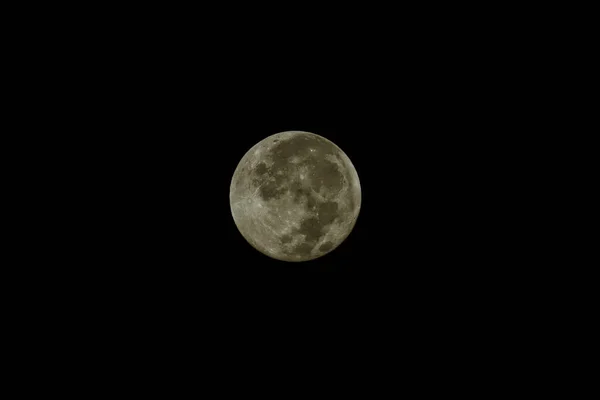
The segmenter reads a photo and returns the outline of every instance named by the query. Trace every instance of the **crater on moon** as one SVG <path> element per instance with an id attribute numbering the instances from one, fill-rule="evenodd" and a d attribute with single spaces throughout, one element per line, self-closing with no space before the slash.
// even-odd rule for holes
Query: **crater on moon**
<path id="1" fill-rule="evenodd" d="M 331 141 L 312 133 L 297 131 L 288 131 L 269 136 L 251 148 L 240 161 L 233 176 L 230 189 L 230 202 L 233 218 L 241 233 L 251 245 L 268 256 L 285 261 L 303 261 L 313 259 L 328 253 L 340 245 L 354 227 L 360 209 L 361 197 L 360 183 L 355 169 L 347 155 Z"/>

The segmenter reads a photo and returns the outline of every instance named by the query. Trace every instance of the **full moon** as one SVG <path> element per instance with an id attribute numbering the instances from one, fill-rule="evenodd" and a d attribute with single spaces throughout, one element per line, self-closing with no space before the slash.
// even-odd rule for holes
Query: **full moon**
<path id="1" fill-rule="evenodd" d="M 269 136 L 252 147 L 242 158 L 233 175 L 230 188 L 230 203 L 232 215 L 236 225 L 242 235 L 255 249 L 272 258 L 285 261 L 305 261 L 315 259 L 329 253 L 341 244 L 351 232 L 356 222 L 361 204 L 361 190 L 358 175 L 350 159 L 337 145 L 325 138 L 312 133 L 299 131 L 286 131 Z"/>

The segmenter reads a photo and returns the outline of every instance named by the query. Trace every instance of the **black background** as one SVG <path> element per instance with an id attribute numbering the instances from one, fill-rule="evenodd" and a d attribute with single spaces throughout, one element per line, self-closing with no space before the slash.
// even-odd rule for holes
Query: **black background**
<path id="1" fill-rule="evenodd" d="M 506 143 L 517 143 L 506 115 L 520 112 L 513 103 L 511 63 L 501 56 L 503 49 L 495 30 L 485 31 L 486 17 L 463 25 L 439 11 L 428 10 L 409 15 L 329 17 L 308 24 L 301 14 L 284 23 L 280 18 L 258 23 L 242 18 L 222 19 L 177 12 L 175 19 L 123 12 L 107 20 L 79 19 L 80 28 L 65 29 L 64 40 L 51 39 L 44 59 L 53 88 L 47 99 L 68 115 L 64 145 L 79 162 L 66 166 L 79 175 L 74 196 L 67 203 L 80 210 L 72 259 L 94 267 L 78 272 L 85 281 L 81 291 L 103 288 L 126 301 L 170 302 L 185 310 L 200 303 L 214 310 L 231 305 L 231 310 L 258 302 L 265 307 L 324 304 L 349 314 L 364 306 L 386 310 L 399 304 L 412 304 L 403 310 L 439 312 L 446 307 L 476 307 L 484 295 L 494 292 L 512 271 L 500 268 L 507 260 L 502 248 L 516 244 L 500 230 L 504 207 L 517 199 L 505 198 L 499 173 L 511 163 L 499 154 Z M 236 166 L 245 152 L 264 137 L 287 130 L 309 131 L 330 139 L 347 153 L 358 172 L 362 189 L 362 206 L 355 228 L 343 244 L 326 256 L 306 263 L 286 263 L 264 256 L 249 245 L 235 227 L 229 204 L 229 186 Z"/>
<path id="2" fill-rule="evenodd" d="M 343 7 L 331 10 L 292 5 L 292 10 L 224 4 L 224 10 L 144 4 L 140 7 L 58 11 L 62 18 L 51 19 L 39 8 L 34 9 L 49 26 L 46 32 L 34 32 L 31 45 L 20 48 L 33 59 L 24 59 L 21 97 L 38 106 L 22 120 L 26 152 L 37 144 L 45 158 L 35 174 L 40 180 L 32 208 L 43 222 L 24 226 L 46 245 L 29 245 L 22 255 L 42 258 L 22 268 L 26 289 L 11 299 L 11 305 L 29 301 L 33 306 L 20 318 L 35 322 L 31 342 L 60 352 L 49 361 L 66 359 L 60 342 L 75 349 L 77 366 L 98 360 L 99 367 L 127 379 L 148 369 L 174 371 L 180 380 L 217 382 L 220 390 L 290 380 L 336 382 L 338 387 L 364 386 L 369 395 L 384 382 L 418 382 L 419 388 L 468 386 L 490 374 L 487 364 L 510 365 L 498 375 L 503 380 L 530 355 L 545 334 L 529 330 L 548 300 L 535 292 L 545 272 L 526 268 L 539 262 L 535 253 L 518 254 L 535 240 L 534 220 L 526 217 L 539 206 L 522 190 L 534 185 L 545 166 L 541 165 L 518 181 L 518 159 L 541 151 L 522 139 L 537 123 L 520 121 L 533 107 L 531 82 L 539 73 L 526 62 L 544 32 L 507 41 L 519 18 L 503 18 L 501 10 L 426 4 L 419 10 L 402 7 L 389 10 Z M 247 243 L 234 224 L 229 203 L 229 187 L 235 168 L 246 151 L 263 138 L 285 130 L 303 130 L 322 135 L 344 149 L 356 167 L 362 187 L 362 207 L 353 231 L 337 249 L 320 259 L 303 263 L 285 263 L 262 255 Z M 293 382 L 287 390 L 304 387 L 304 382 Z M 30 129 L 33 120 L 43 127 Z"/>
<path id="3" fill-rule="evenodd" d="M 489 193 L 478 189 L 487 182 L 482 167 L 502 140 L 502 101 L 498 90 L 506 75 L 498 71 L 494 55 L 487 52 L 493 38 L 478 39 L 455 30 L 447 36 L 448 23 L 427 30 L 421 23 L 397 25 L 385 23 L 345 29 L 324 25 L 286 29 L 272 25 L 247 35 L 243 28 L 228 31 L 189 22 L 160 24 L 126 20 L 113 34 L 83 39 L 80 55 L 68 71 L 80 80 L 71 98 L 76 102 L 83 95 L 94 100 L 77 105 L 81 126 L 92 133 L 81 138 L 102 161 L 97 171 L 106 188 L 107 210 L 128 260 L 147 269 L 188 276 L 184 281 L 202 280 L 204 275 L 222 277 L 256 273 L 276 278 L 282 274 L 329 273 L 337 276 L 362 275 L 385 282 L 437 275 L 446 279 L 450 271 L 476 258 L 473 242 L 483 240 L 476 231 L 489 215 L 477 214 Z M 230 179 L 240 159 L 251 146 L 269 135 L 286 130 L 304 130 L 324 136 L 342 148 L 353 161 L 362 183 L 363 203 L 355 229 L 342 246 L 325 257 L 308 263 L 292 264 L 272 260 L 251 248 L 237 231 L 230 213 L 228 198 Z"/>
<path id="4" fill-rule="evenodd" d="M 493 262 L 494 253 L 479 259 L 486 237 L 478 233 L 491 214 L 483 207 L 489 195 L 484 188 L 487 179 L 481 168 L 489 154 L 494 120 L 483 121 L 487 106 L 457 72 L 451 79 L 440 78 L 434 59 L 422 59 L 411 53 L 391 63 L 383 59 L 371 59 L 372 66 L 320 54 L 291 52 L 260 59 L 253 68 L 238 59 L 213 60 L 214 53 L 176 62 L 134 60 L 137 69 L 126 77 L 118 76 L 102 94 L 98 138 L 106 152 L 102 164 L 111 178 L 107 181 L 111 236 L 107 244 L 119 261 L 115 272 L 130 282 L 148 278 L 153 284 L 194 288 L 199 281 L 210 287 L 214 281 L 224 285 L 239 284 L 244 291 L 255 285 L 284 290 L 303 286 L 307 274 L 320 274 L 316 279 L 345 280 L 375 293 L 394 293 L 397 285 L 409 291 L 424 291 L 441 296 L 481 274 L 480 263 Z M 235 227 L 229 205 L 229 184 L 238 162 L 248 149 L 267 136 L 286 130 L 305 130 L 331 139 L 347 153 L 357 169 L 362 187 L 362 208 L 353 232 L 339 248 L 324 257 L 305 263 L 287 263 L 271 259 L 252 249 Z M 480 131 L 482 123 L 490 128 L 485 134 Z"/>
<path id="5" fill-rule="evenodd" d="M 41 276 L 59 284 L 48 285 L 51 298 L 63 298 L 63 304 L 44 303 L 56 325 L 61 313 L 77 327 L 73 335 L 85 339 L 91 331 L 98 351 L 150 361 L 175 354 L 192 355 L 180 364 L 185 368 L 210 355 L 211 371 L 231 368 L 231 358 L 239 369 L 254 370 L 268 348 L 275 350 L 271 363 L 277 367 L 310 353 L 315 368 L 393 353 L 397 359 L 411 358 L 405 368 L 415 372 L 430 367 L 429 359 L 442 360 L 441 368 L 452 370 L 467 346 L 473 349 L 477 365 L 478 343 L 502 352 L 518 334 L 497 322 L 512 316 L 506 306 L 524 286 L 521 262 L 511 249 L 528 246 L 522 235 L 514 237 L 510 211 L 522 198 L 503 189 L 514 155 L 503 148 L 520 149 L 522 128 L 513 116 L 526 112 L 527 92 L 515 90 L 513 74 L 524 66 L 503 56 L 506 25 L 494 30 L 491 14 L 482 10 L 476 19 L 466 13 L 425 6 L 424 10 L 332 12 L 294 10 L 271 18 L 271 8 L 258 20 L 238 8 L 215 13 L 198 9 L 169 11 L 145 5 L 144 9 L 95 11 L 53 28 L 63 34 L 36 37 L 41 50 L 32 75 L 41 81 L 35 100 L 52 112 L 38 117 L 48 129 L 47 142 L 62 151 L 50 154 L 52 165 L 63 165 L 62 173 L 46 172 L 52 186 L 42 197 L 61 204 L 47 211 L 57 219 L 48 229 L 52 244 L 45 257 L 59 266 L 45 269 Z M 234 225 L 229 203 L 229 186 L 236 166 L 247 150 L 269 135 L 288 130 L 306 130 L 327 137 L 347 153 L 359 174 L 363 203 L 354 230 L 339 247 L 324 257 L 306 263 L 286 263 L 264 256 L 248 244 Z M 396 373 L 391 369 L 376 375 L 387 377 Z M 536 313 L 534 306 L 522 315 Z"/>

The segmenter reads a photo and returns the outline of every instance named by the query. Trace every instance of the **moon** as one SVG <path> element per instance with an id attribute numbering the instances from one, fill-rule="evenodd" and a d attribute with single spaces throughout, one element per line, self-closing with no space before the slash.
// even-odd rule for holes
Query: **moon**
<path id="1" fill-rule="evenodd" d="M 335 144 L 322 136 L 302 131 L 286 131 L 269 136 L 253 146 L 241 159 L 233 175 L 230 187 L 230 203 L 232 216 L 238 229 L 243 236 L 255 249 L 272 258 L 284 261 L 298 262 L 312 260 L 331 252 L 341 244 L 354 228 L 361 206 L 361 188 L 357 172 L 347 155 Z"/>

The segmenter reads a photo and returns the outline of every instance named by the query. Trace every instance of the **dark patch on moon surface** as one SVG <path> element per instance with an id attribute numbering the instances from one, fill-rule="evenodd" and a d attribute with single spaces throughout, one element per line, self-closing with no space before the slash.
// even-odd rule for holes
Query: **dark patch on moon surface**
<path id="1" fill-rule="evenodd" d="M 255 170 L 255 173 L 259 175 L 261 175 L 265 174 L 268 170 L 265 163 L 263 162 L 262 162 L 258 164 Z"/>
<path id="2" fill-rule="evenodd" d="M 308 188 L 301 187 L 296 189 L 293 192 L 294 197 L 294 201 L 298 204 L 302 203 L 303 200 L 311 197 L 311 194 Z"/>
<path id="3" fill-rule="evenodd" d="M 333 248 L 333 244 L 331 241 L 327 241 L 320 245 L 319 250 L 319 251 L 324 252 L 326 252 L 332 249 Z"/>
<path id="4" fill-rule="evenodd" d="M 328 227 L 338 216 L 338 204 L 334 202 L 327 202 L 318 204 L 317 209 L 318 209 L 316 217 L 310 217 L 302 221 L 299 229 L 294 232 L 305 235 L 305 241 L 296 247 L 295 251 L 303 252 L 310 246 L 309 254 L 326 232 Z"/>
<path id="5" fill-rule="evenodd" d="M 310 242 L 316 242 L 320 238 L 322 230 L 322 226 L 318 218 L 314 217 L 310 217 L 303 220 L 301 223 L 300 227 L 297 232 L 306 235 L 305 241 Z"/>
<path id="6" fill-rule="evenodd" d="M 281 236 L 280 241 L 285 244 L 285 243 L 289 243 L 293 240 L 292 239 L 291 235 L 286 234 L 286 235 Z"/>
<path id="7" fill-rule="evenodd" d="M 314 247 L 314 243 L 310 242 L 303 242 L 294 248 L 294 253 L 292 254 L 303 256 L 308 256 L 312 253 L 311 252 Z"/>
<path id="8" fill-rule="evenodd" d="M 318 160 L 314 165 L 313 175 L 316 177 L 316 185 L 315 190 L 318 192 L 323 187 L 333 194 L 337 194 L 343 187 L 343 177 L 336 164 L 328 160 Z"/>
<path id="9" fill-rule="evenodd" d="M 338 216 L 338 204 L 335 202 L 326 202 L 324 203 L 318 204 L 318 219 L 322 225 L 328 225 L 332 223 Z"/>
<path id="10" fill-rule="evenodd" d="M 313 212 L 317 205 L 317 202 L 312 194 L 307 197 L 307 203 L 306 205 L 309 210 Z"/>
<path id="11" fill-rule="evenodd" d="M 260 193 L 262 198 L 266 201 L 278 198 L 288 190 L 283 187 L 279 186 L 277 182 L 268 182 L 260 187 Z"/>

